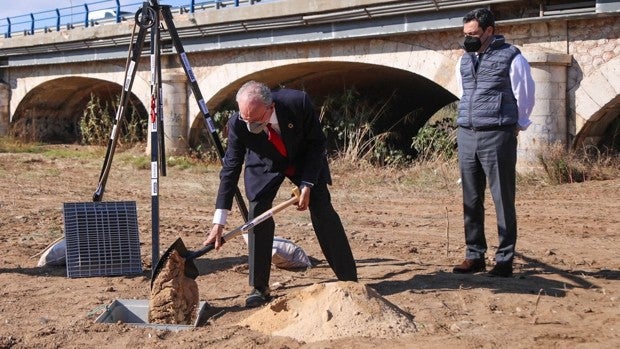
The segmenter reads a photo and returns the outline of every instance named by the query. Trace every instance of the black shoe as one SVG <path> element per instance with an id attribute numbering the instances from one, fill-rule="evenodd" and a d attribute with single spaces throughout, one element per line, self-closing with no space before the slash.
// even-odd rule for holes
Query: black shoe
<path id="1" fill-rule="evenodd" d="M 459 265 L 458 265 L 453 268 L 453 273 L 462 273 L 460 274 L 481 272 L 486 270 L 486 265 L 484 259 L 466 259 Z"/>
<path id="2" fill-rule="evenodd" d="M 511 277 L 513 274 L 513 268 L 512 263 L 508 262 L 509 263 L 498 263 L 488 272 L 489 276 L 506 277 Z"/>
<path id="3" fill-rule="evenodd" d="M 256 288 L 254 288 L 251 293 L 247 297 L 245 303 L 245 307 L 252 308 L 257 307 L 267 303 L 271 300 L 271 297 L 268 288 L 263 291 Z"/>

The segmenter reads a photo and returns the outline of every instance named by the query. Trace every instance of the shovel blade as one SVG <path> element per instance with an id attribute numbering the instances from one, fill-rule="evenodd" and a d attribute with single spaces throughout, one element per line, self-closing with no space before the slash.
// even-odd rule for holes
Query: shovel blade
<path id="1" fill-rule="evenodd" d="M 181 257 L 185 258 L 185 263 L 184 272 L 185 276 L 194 279 L 198 278 L 199 272 L 194 262 L 193 258 L 187 258 L 191 251 L 188 251 L 181 238 L 177 238 L 173 243 L 164 253 L 159 260 L 152 274 L 151 283 L 151 289 L 154 281 L 162 270 L 173 251 L 177 251 L 177 252 Z"/>

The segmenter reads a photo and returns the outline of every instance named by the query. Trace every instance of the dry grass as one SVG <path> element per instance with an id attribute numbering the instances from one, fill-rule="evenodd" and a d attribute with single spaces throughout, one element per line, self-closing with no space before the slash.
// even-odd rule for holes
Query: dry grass
<path id="1" fill-rule="evenodd" d="M 444 161 L 436 160 L 420 162 L 415 162 L 405 166 L 389 166 L 379 167 L 360 161 L 354 163 L 337 159 L 333 159 L 330 163 L 330 168 L 334 177 L 343 176 L 349 178 L 347 185 L 354 189 L 362 189 L 369 186 L 379 186 L 386 183 L 392 185 L 396 184 L 403 187 L 413 187 L 419 189 L 426 188 L 439 189 L 454 185 L 460 178 L 457 160 Z"/>
<path id="2" fill-rule="evenodd" d="M 548 146 L 539 153 L 538 158 L 551 184 L 557 184 L 581 182 L 591 180 L 604 180 L 618 178 L 620 175 L 620 157 L 612 152 L 603 151 L 593 146 L 586 146 L 575 149 L 567 149 L 563 146 L 559 144 L 553 144 Z"/>
<path id="3" fill-rule="evenodd" d="M 385 184 L 396 184 L 402 187 L 412 187 L 418 189 L 441 189 L 454 186 L 460 178 L 458 163 L 456 158 L 445 160 L 440 155 L 429 159 L 415 161 L 404 165 L 376 166 L 365 160 L 346 157 L 330 158 L 330 167 L 334 177 L 345 176 L 349 179 L 346 185 L 354 189 Z M 594 180 L 604 180 L 620 178 L 620 157 L 616 154 L 600 151 L 594 147 L 582 148 L 578 150 L 567 150 L 559 145 L 553 145 L 548 147 L 538 155 L 541 166 L 539 170 L 518 175 L 518 185 L 553 185 Z M 79 157 L 103 157 L 105 147 L 97 146 L 57 145 L 48 145 L 24 142 L 8 137 L 0 137 L 0 153 L 40 153 L 50 158 Z M 142 163 L 148 164 L 149 158 L 145 151 L 146 145 L 142 143 L 126 149 L 117 148 L 118 161 L 129 161 L 137 168 L 143 168 Z M 215 172 L 219 167 L 219 163 L 205 162 L 190 156 L 186 157 L 169 157 L 167 161 L 168 166 L 201 171 L 207 168 Z"/>

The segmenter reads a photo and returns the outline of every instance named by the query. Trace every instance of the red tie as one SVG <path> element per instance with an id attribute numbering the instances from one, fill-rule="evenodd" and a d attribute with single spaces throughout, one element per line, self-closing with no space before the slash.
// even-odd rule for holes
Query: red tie
<path id="1" fill-rule="evenodd" d="M 287 151 L 284 144 L 282 139 L 277 131 L 272 127 L 270 123 L 267 124 L 268 134 L 268 139 L 274 146 L 283 157 L 287 157 Z M 295 167 L 291 165 L 286 168 L 284 172 L 285 175 L 290 177 L 295 174 Z"/>
<path id="2" fill-rule="evenodd" d="M 287 151 L 284 144 L 282 139 L 276 130 L 272 127 L 270 123 L 267 124 L 268 134 L 268 139 L 275 147 L 278 151 L 283 157 L 287 157 Z"/>

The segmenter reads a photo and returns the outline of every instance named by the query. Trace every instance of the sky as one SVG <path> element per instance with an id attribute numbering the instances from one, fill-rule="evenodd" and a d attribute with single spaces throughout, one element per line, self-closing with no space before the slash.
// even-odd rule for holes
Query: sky
<path id="1" fill-rule="evenodd" d="M 32 23 L 30 13 L 34 16 L 36 30 L 40 30 L 45 27 L 54 28 L 57 24 L 58 16 L 55 9 L 60 11 L 60 26 L 63 27 L 68 23 L 83 23 L 86 16 L 86 9 L 84 4 L 88 4 L 89 18 L 97 18 L 104 15 L 101 10 L 116 9 L 116 0 L 0 0 L 0 37 L 10 29 L 12 33 L 19 33 L 30 29 Z M 134 14 L 138 8 L 142 6 L 144 0 L 120 0 L 121 10 L 127 12 Z M 189 9 L 190 0 L 159 0 L 159 5 L 169 5 L 173 7 L 178 7 L 182 5 Z M 212 2 L 214 0 L 194 0 L 196 4 L 208 2 Z"/>
<path id="2" fill-rule="evenodd" d="M 115 0 L 52 0 L 0 0 L 0 22 L 7 17 L 18 16 L 27 14 L 40 12 L 44 11 L 74 7 L 76 11 L 84 12 L 84 3 L 92 4 L 89 8 L 93 7 L 100 8 L 113 8 L 117 5 Z M 160 0 L 158 4 L 165 5 L 170 5 L 174 7 L 181 5 L 189 6 L 190 0 Z M 142 0 L 120 0 L 121 6 L 131 4 L 138 6 L 142 4 Z M 201 2 L 197 0 L 196 3 Z"/>

